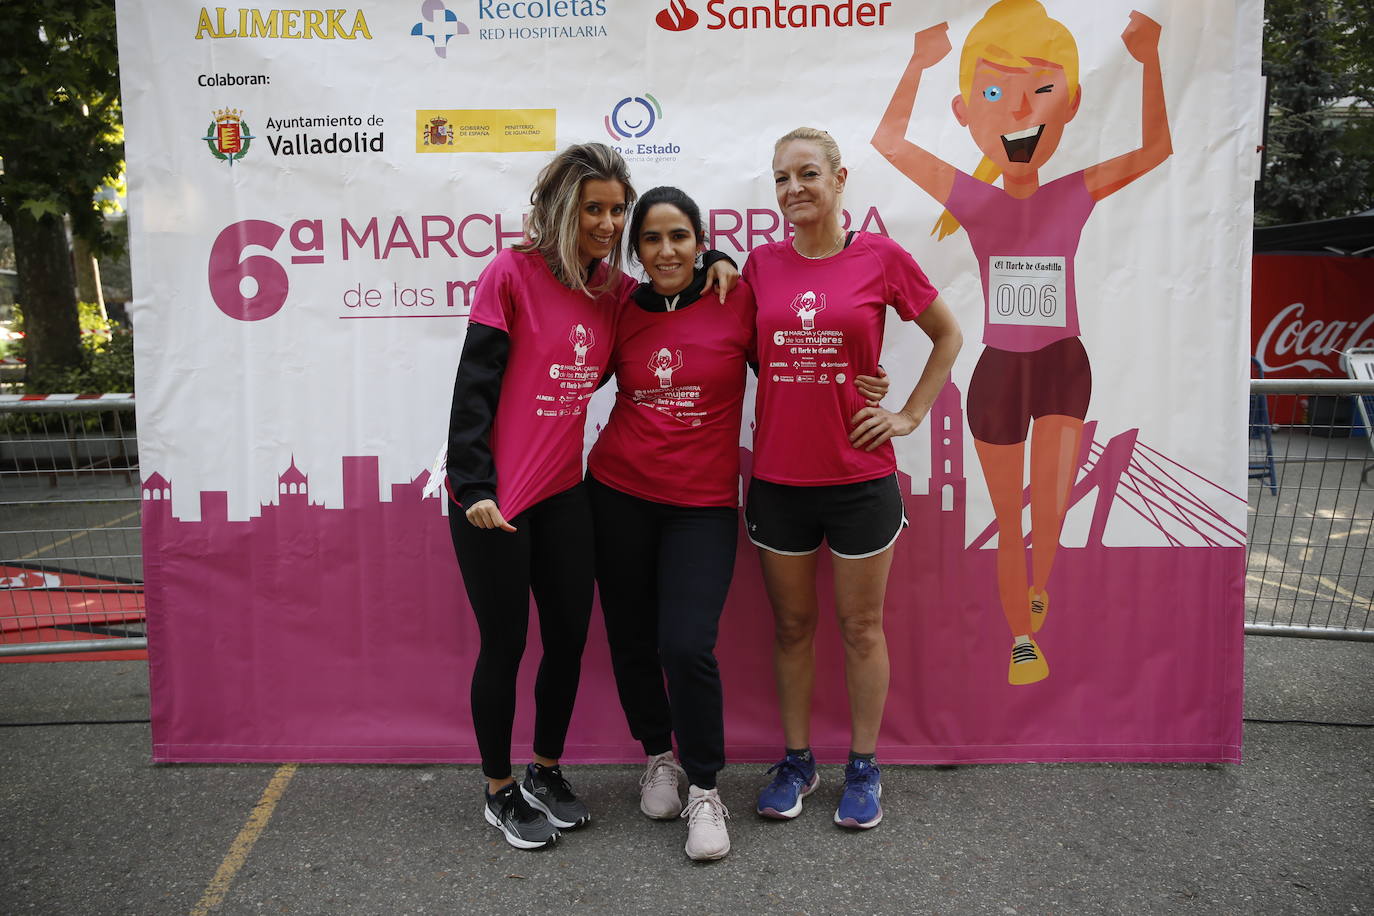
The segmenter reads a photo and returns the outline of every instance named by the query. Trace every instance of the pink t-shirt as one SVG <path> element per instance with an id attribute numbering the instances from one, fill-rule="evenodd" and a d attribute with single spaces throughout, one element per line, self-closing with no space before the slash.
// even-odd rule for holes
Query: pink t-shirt
<path id="1" fill-rule="evenodd" d="M 987 346 L 1015 352 L 1029 352 L 1080 334 L 1076 302 L 1074 261 L 1082 230 L 1095 202 L 1086 188 L 1081 170 L 1043 185 L 1028 198 L 1016 199 L 1002 189 L 958 171 L 946 207 L 965 229 L 978 262 L 985 299 L 985 325 L 983 341 Z"/>
<path id="2" fill-rule="evenodd" d="M 649 313 L 630 299 L 619 319 L 613 362 L 618 388 L 612 412 L 588 458 L 589 472 L 601 482 L 641 499 L 680 506 L 703 507 L 734 507 L 738 505 L 739 439 L 747 361 L 753 351 L 755 304 L 751 289 L 741 282 L 722 305 L 712 292 L 682 310 Z"/>
<path id="3" fill-rule="evenodd" d="M 890 304 L 904 320 L 914 320 L 938 294 L 911 255 L 887 237 L 859 232 L 848 247 L 832 257 L 813 261 L 797 254 L 788 239 L 752 250 L 742 273 L 756 295 L 759 368 L 753 474 L 762 480 L 789 485 L 831 485 L 875 479 L 895 472 L 895 456 L 890 442 L 868 453 L 848 443 L 852 416 L 866 405 L 854 384 L 855 375 L 875 375 L 882 347 L 886 310 Z"/>
<path id="4" fill-rule="evenodd" d="M 587 404 L 608 364 L 618 305 L 636 284 L 621 274 L 607 292 L 595 297 L 565 287 L 555 278 L 540 254 L 506 249 L 481 274 L 474 294 L 470 321 L 506 331 L 511 343 L 492 429 L 491 445 L 497 476 L 497 503 L 508 520 L 536 503 L 576 485 L 581 478 L 581 457 Z M 592 286 L 604 280 L 606 265 L 599 266 Z"/>

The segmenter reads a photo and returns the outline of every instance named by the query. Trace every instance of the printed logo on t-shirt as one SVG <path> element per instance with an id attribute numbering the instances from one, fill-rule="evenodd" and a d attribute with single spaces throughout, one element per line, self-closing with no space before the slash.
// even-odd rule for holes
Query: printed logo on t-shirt
<path id="1" fill-rule="evenodd" d="M 683 366 L 683 358 L 680 350 L 670 351 L 665 347 L 658 350 L 653 354 L 648 362 L 648 368 L 655 373 L 661 388 L 670 388 L 672 384 L 672 374 Z"/>
<path id="2" fill-rule="evenodd" d="M 813 330 L 816 314 L 825 309 L 826 305 L 824 292 L 818 297 L 815 292 L 809 290 L 794 297 L 791 307 L 801 320 L 803 330 Z"/>
<path id="3" fill-rule="evenodd" d="M 657 380 L 657 386 L 650 388 L 636 388 L 628 393 L 637 405 L 655 410 L 689 426 L 700 426 L 707 412 L 699 405 L 703 395 L 702 386 L 694 384 L 674 384 L 673 374 L 684 367 L 685 362 L 681 350 L 662 347 L 651 352 L 646 365 Z"/>
<path id="4" fill-rule="evenodd" d="M 577 324 L 570 330 L 569 341 L 574 348 L 575 366 L 584 366 L 587 351 L 596 344 L 593 332 L 581 324 Z"/>
<path id="5" fill-rule="evenodd" d="M 800 319 L 801 329 L 779 330 L 773 332 L 772 341 L 777 350 L 770 354 L 769 369 L 782 370 L 771 374 L 772 381 L 781 383 L 842 384 L 847 375 L 844 370 L 849 369 L 849 359 L 845 351 L 845 336 L 843 330 L 816 328 L 816 316 L 826 308 L 826 295 L 812 290 L 796 292 L 789 309 Z"/>
<path id="6" fill-rule="evenodd" d="M 1061 257 L 1017 256 L 994 256 L 989 259 L 988 282 L 988 323 L 1019 326 L 1066 327 L 1066 259 Z"/>
<path id="7" fill-rule="evenodd" d="M 536 400 L 541 402 L 536 411 L 536 416 L 547 417 L 580 416 L 583 412 L 584 404 L 594 392 L 601 370 L 600 365 L 587 365 L 587 353 L 596 345 L 595 336 L 591 329 L 579 323 L 570 328 L 568 340 L 572 347 L 573 363 L 567 364 L 554 363 L 549 366 L 549 378 L 557 382 L 556 388 L 537 395 Z"/>

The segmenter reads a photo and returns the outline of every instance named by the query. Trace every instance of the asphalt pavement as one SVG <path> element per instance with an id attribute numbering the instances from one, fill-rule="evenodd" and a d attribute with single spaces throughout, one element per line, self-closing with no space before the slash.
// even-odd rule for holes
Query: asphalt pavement
<path id="1" fill-rule="evenodd" d="M 1189 914 L 1374 912 L 1374 701 L 1374 644 L 1251 636 L 1247 639 L 1245 761 L 1242 765 L 1053 764 L 883 768 L 885 821 L 871 832 L 849 833 L 830 822 L 840 780 L 839 767 L 824 767 L 822 785 L 795 822 L 767 822 L 752 813 L 753 793 L 764 780 L 762 765 L 735 765 L 722 773 L 721 793 L 731 812 L 732 853 L 718 863 L 692 863 L 683 855 L 684 824 L 647 821 L 637 810 L 637 765 L 569 767 L 569 776 L 594 811 L 594 822 L 548 850 L 524 853 L 508 846 L 480 816 L 481 778 L 475 766 L 150 765 L 146 664 L 140 662 L 0 663 L 0 912 L 62 914 L 262 913 L 308 914 L 577 913 Z"/>

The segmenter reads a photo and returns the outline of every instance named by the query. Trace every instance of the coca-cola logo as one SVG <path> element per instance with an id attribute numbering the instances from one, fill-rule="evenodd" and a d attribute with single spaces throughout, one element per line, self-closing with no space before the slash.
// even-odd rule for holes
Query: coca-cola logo
<path id="1" fill-rule="evenodd" d="M 655 22 L 663 29 L 671 31 L 683 31 L 694 27 L 699 21 L 699 15 L 690 8 L 684 0 L 671 0 L 667 8 L 660 11 L 655 18 Z"/>
<path id="2" fill-rule="evenodd" d="M 1301 368 L 1311 373 L 1342 375 L 1343 353 L 1356 347 L 1374 345 L 1374 313 L 1359 322 L 1338 320 L 1303 320 L 1306 309 L 1305 303 L 1295 302 L 1285 307 L 1268 322 L 1256 344 L 1255 355 L 1267 373 Z"/>

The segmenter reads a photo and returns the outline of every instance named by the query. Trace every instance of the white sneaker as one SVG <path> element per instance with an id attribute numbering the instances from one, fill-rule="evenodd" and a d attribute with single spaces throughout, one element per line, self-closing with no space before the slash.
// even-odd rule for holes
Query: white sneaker
<path id="1" fill-rule="evenodd" d="M 677 817 L 682 810 L 682 803 L 679 796 L 679 778 L 685 779 L 685 773 L 675 761 L 671 750 L 647 759 L 646 769 L 640 780 L 640 809 L 646 816 L 656 819 L 672 819 Z"/>
<path id="2" fill-rule="evenodd" d="M 717 789 L 706 790 L 693 785 L 689 787 L 688 802 L 681 816 L 688 820 L 688 837 L 685 849 L 687 856 L 694 860 L 715 860 L 723 857 L 730 851 L 730 842 L 725 821 L 730 815 L 720 798 Z"/>

